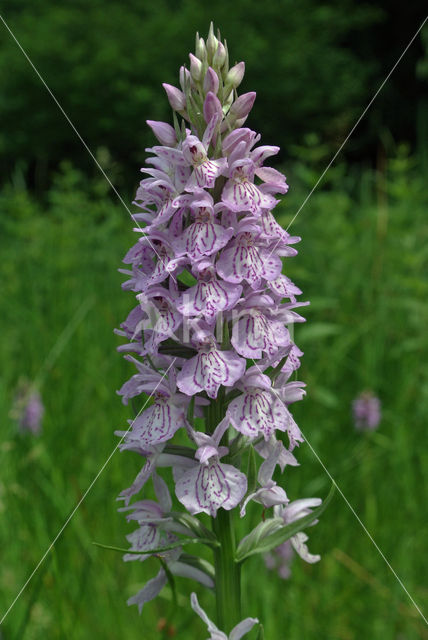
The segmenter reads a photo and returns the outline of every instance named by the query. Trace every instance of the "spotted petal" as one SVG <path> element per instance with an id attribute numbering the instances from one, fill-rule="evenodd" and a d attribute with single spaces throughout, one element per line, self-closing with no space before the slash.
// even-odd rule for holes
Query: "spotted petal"
<path id="1" fill-rule="evenodd" d="M 278 277 L 282 269 L 282 263 L 280 258 L 274 253 L 263 247 L 258 245 L 250 233 L 244 232 L 235 240 L 231 246 L 222 251 L 216 265 L 218 274 L 226 281 L 234 283 L 239 283 L 245 280 L 254 288 L 260 286 L 262 277 L 269 281 Z"/>
<path id="2" fill-rule="evenodd" d="M 242 286 L 222 281 L 213 278 L 208 281 L 201 280 L 197 284 L 186 291 L 177 305 L 178 310 L 185 316 L 196 316 L 203 315 L 207 322 L 212 322 L 217 313 L 233 308 L 241 294 Z"/>
<path id="3" fill-rule="evenodd" d="M 220 351 L 215 348 L 211 348 L 207 350 L 199 352 L 198 355 L 186 361 L 183 366 L 177 377 L 177 385 L 180 390 L 187 395 L 193 395 L 201 391 L 205 390 L 210 398 L 216 398 L 220 385 L 231 386 L 242 376 L 245 370 L 246 362 L 232 351 Z"/>
<path id="4" fill-rule="evenodd" d="M 135 595 L 128 599 L 127 603 L 128 605 L 137 604 L 140 615 L 145 602 L 146 603 L 154 599 L 160 592 L 165 585 L 167 581 L 166 574 L 162 568 L 154 579 L 149 580 L 143 588 Z"/>
<path id="5" fill-rule="evenodd" d="M 233 234 L 233 228 L 226 229 L 222 225 L 214 223 L 210 221 L 198 221 L 190 225 L 179 238 L 175 240 L 174 245 L 178 257 L 179 256 L 186 254 L 195 260 L 203 256 L 207 256 L 216 252 L 225 246 Z"/>
<path id="6" fill-rule="evenodd" d="M 287 347 L 290 343 L 290 337 L 287 329 L 282 322 L 271 320 L 267 317 L 258 309 L 253 309 L 241 315 L 234 324 L 232 334 L 231 342 L 237 352 L 245 358 L 260 359 L 263 352 L 272 355 L 277 351 L 279 347 Z"/>
<path id="7" fill-rule="evenodd" d="M 222 192 L 221 198 L 223 203 L 233 211 L 237 212 L 244 211 L 248 211 L 254 214 L 261 214 L 262 209 L 270 209 L 275 205 L 276 201 L 271 195 L 263 193 L 253 182 L 254 174 L 254 163 L 249 159 L 236 160 L 232 165 L 230 173 L 230 178 L 227 182 Z"/>
<path id="8" fill-rule="evenodd" d="M 241 501 L 247 490 L 247 481 L 246 476 L 231 465 L 221 463 L 215 458 L 211 458 L 208 464 L 202 464 L 184 473 L 176 482 L 176 494 L 178 499 L 192 515 L 203 512 L 215 517 L 219 508 L 229 510 L 235 507 Z"/>
<path id="9" fill-rule="evenodd" d="M 244 435 L 254 438 L 261 434 L 267 441 L 275 432 L 275 430 L 286 431 L 292 427 L 294 421 L 290 413 L 286 407 L 278 397 L 268 391 L 261 389 L 254 388 L 245 391 L 245 392 L 230 402 L 227 413 L 234 428 Z"/>
<path id="10" fill-rule="evenodd" d="M 178 405 L 175 398 L 160 397 L 156 399 L 155 403 L 136 418 L 133 423 L 132 436 L 138 439 L 142 446 L 149 446 L 165 442 L 172 438 L 176 431 L 180 428 L 185 426 L 185 420 L 184 411 L 182 407 Z"/>

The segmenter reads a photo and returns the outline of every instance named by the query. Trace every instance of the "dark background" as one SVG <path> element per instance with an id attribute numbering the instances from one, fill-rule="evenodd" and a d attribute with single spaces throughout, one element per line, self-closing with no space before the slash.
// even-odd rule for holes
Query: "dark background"
<path id="1" fill-rule="evenodd" d="M 385 0 L 380 2 L 293 0 L 235 0 L 217 0 L 211 10 L 200 0 L 100 1 L 4 0 L 1 11 L 28 54 L 91 149 L 108 151 L 115 166 L 115 183 L 122 188 L 134 187 L 134 167 L 142 163 L 144 147 L 152 142 L 144 119 L 169 119 L 169 110 L 159 83 L 177 84 L 177 64 L 188 64 L 185 48 L 192 50 L 196 29 L 205 35 L 211 18 L 222 30 L 222 36 L 231 43 L 232 62 L 246 60 L 247 72 L 241 91 L 256 88 L 259 96 L 252 114 L 252 126 L 263 134 L 265 141 L 281 145 L 284 160 L 292 156 L 295 145 L 308 145 L 308 138 L 328 151 L 337 149 L 424 18 L 425 2 L 416 0 L 406 3 Z M 0 165 L 3 181 L 11 178 L 17 169 L 25 175 L 27 183 L 41 193 L 50 182 L 51 173 L 66 156 L 89 174 L 96 170 L 70 127 L 58 123 L 63 117 L 10 36 L 3 29 L 0 41 L 0 123 Z M 408 141 L 414 149 L 425 142 L 428 129 L 427 38 L 418 37 L 384 88 L 343 152 L 351 162 L 376 164 L 380 146 L 387 146 L 390 135 L 397 142 Z"/>

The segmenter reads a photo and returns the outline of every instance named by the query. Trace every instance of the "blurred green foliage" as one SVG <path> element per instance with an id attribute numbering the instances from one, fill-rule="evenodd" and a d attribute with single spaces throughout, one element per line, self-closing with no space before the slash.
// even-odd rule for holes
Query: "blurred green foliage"
<path id="1" fill-rule="evenodd" d="M 296 329 L 296 342 L 306 351 L 299 377 L 308 383 L 308 396 L 294 412 L 306 436 L 418 603 L 427 610 L 424 507 L 428 462 L 424 447 L 428 406 L 428 250 L 426 171 L 428 167 L 427 30 L 407 54 L 346 149 L 350 160 L 374 160 L 375 170 L 340 161 L 331 167 L 322 184 L 292 223 L 292 231 L 303 237 L 298 258 L 285 261 L 285 272 L 302 288 L 311 305 L 304 310 L 309 323 Z M 120 291 L 121 276 L 114 270 L 133 240 L 129 212 L 111 200 L 109 187 L 5 29 L 0 40 L 0 165 L 4 183 L 0 193 L 0 336 L 0 405 L 1 427 L 0 464 L 0 615 L 5 611 L 115 446 L 114 430 L 125 425 L 130 413 L 115 394 L 131 370 L 114 351 L 119 342 L 112 332 L 133 305 L 132 296 Z M 154 142 L 144 120 L 171 118 L 160 82 L 176 83 L 179 64 L 186 62 L 197 29 L 204 35 L 212 18 L 228 40 L 233 60 L 246 60 L 247 74 L 242 90 L 257 89 L 258 99 L 248 125 L 263 133 L 263 142 L 283 145 L 283 165 L 292 189 L 276 212 L 285 227 L 294 217 L 336 149 L 414 33 L 426 7 L 418 0 L 405 8 L 397 2 L 358 3 L 354 0 L 217 1 L 214 8 L 196 0 L 102 1 L 3 0 L 2 14 L 127 203 L 132 197 L 145 147 Z M 161 640 L 157 624 L 170 610 L 171 592 L 145 607 L 142 618 L 125 600 L 159 569 L 154 561 L 124 564 L 119 555 L 93 547 L 92 541 L 122 546 L 129 531 L 114 499 L 138 470 L 138 456 L 115 454 L 1 629 L 1 640 L 86 640 L 90 638 Z M 261 559 L 250 560 L 244 584 L 245 615 L 259 615 L 265 626 L 267 640 L 415 640 L 428 637 L 421 619 L 339 495 L 310 534 L 310 550 L 323 556 L 319 565 L 309 566 L 295 559 L 288 583 L 266 571 Z M 42 436 L 37 439 L 20 436 L 9 413 L 18 380 L 37 377 L 53 345 L 83 304 L 90 308 L 47 374 L 41 390 L 46 409 Z M 291 499 L 327 494 L 329 479 L 307 445 L 298 451 L 301 467 L 286 472 L 283 483 Z M 384 415 L 379 431 L 366 437 L 354 431 L 350 415 L 351 400 L 366 387 L 380 395 Z M 200 637 L 205 631 L 183 597 L 181 611 L 173 618 L 177 640 Z M 210 594 L 201 594 L 201 605 L 213 612 Z M 192 585 L 179 579 L 180 590 L 187 595 Z M 260 509 L 253 504 L 254 523 L 260 519 Z"/>
<path id="2" fill-rule="evenodd" d="M 428 254 L 427 191 L 417 161 L 402 144 L 377 170 L 360 172 L 340 162 L 327 174 L 323 189 L 315 192 L 291 226 L 293 232 L 303 237 L 297 258 L 285 261 L 285 271 L 303 290 L 311 305 L 304 309 L 308 324 L 297 327 L 295 339 L 305 352 L 299 378 L 308 382 L 308 397 L 294 410 L 299 425 L 419 605 L 427 605 L 424 507 L 428 467 L 424 446 L 428 408 L 428 302 Z M 58 173 L 42 207 L 16 175 L 15 185 L 0 192 L 1 283 L 4 295 L 0 307 L 1 339 L 0 409 L 2 429 L 0 452 L 0 546 L 4 550 L 0 570 L 0 613 L 6 609 L 115 446 L 114 430 L 124 426 L 130 413 L 114 392 L 131 373 L 131 368 L 114 350 L 120 341 L 112 333 L 133 305 L 133 296 L 120 291 L 121 276 L 114 269 L 134 239 L 128 211 L 107 199 L 104 179 L 91 180 L 67 163 Z M 116 511 L 115 496 L 131 482 L 139 467 L 138 456 L 115 453 L 44 564 L 9 615 L 2 630 L 4 640 L 162 639 L 157 623 L 171 611 L 171 592 L 166 588 L 160 598 L 146 606 L 141 617 L 125 601 L 159 570 L 155 560 L 124 564 L 119 554 L 94 547 L 92 541 L 123 546 L 125 534 L 133 530 Z M 309 566 L 295 557 L 289 582 L 267 572 L 261 559 L 248 560 L 244 583 L 244 615 L 258 613 L 269 640 L 387 640 L 428 638 L 424 624 L 339 494 L 310 532 L 310 550 L 323 556 L 320 564 Z M 42 435 L 37 439 L 19 436 L 9 413 L 16 384 L 22 375 L 34 380 L 53 344 L 79 308 L 90 300 L 93 304 L 48 373 L 41 391 L 46 408 Z M 278 219 L 287 226 L 316 180 L 328 150 L 311 138 L 304 146 L 292 149 L 297 158 L 286 170 L 292 188 L 278 210 Z M 297 451 L 301 467 L 288 469 L 282 480 L 290 499 L 327 494 L 330 480 L 306 444 Z M 355 433 L 349 409 L 353 397 L 370 387 L 382 400 L 383 420 L 376 434 Z M 204 637 L 205 628 L 188 607 L 188 595 L 195 585 L 178 578 L 182 606 L 172 619 L 177 640 Z M 211 613 L 215 604 L 207 592 L 200 595 L 202 605 Z M 256 524 L 261 516 L 261 507 L 253 504 L 250 513 Z"/>
<path id="3" fill-rule="evenodd" d="M 205 36 L 211 19 L 229 42 L 232 61 L 246 60 L 247 74 L 241 91 L 258 90 L 258 99 L 252 115 L 252 126 L 263 134 L 267 143 L 280 144 L 288 157 L 288 144 L 301 142 L 307 133 L 315 132 L 333 149 L 343 139 L 416 29 L 419 11 L 400 12 L 401 31 L 397 39 L 389 24 L 392 4 L 387 2 L 371 3 L 352 0 L 330 0 L 320 3 L 316 0 L 267 0 L 262 3 L 255 0 L 219 0 L 212 6 L 197 0 L 160 0 L 153 2 L 110 0 L 69 0 L 59 3 L 52 0 L 3 0 L 2 14 L 25 50 L 91 149 L 106 148 L 120 167 L 118 187 L 131 186 L 136 166 L 142 164 L 143 148 L 153 142 L 145 124 L 146 119 L 171 119 L 169 107 L 160 84 L 164 81 L 177 85 L 179 64 L 188 64 L 187 52 L 193 51 L 195 30 Z M 3 176 L 9 177 L 17 165 L 24 170 L 32 183 L 42 189 L 48 184 L 51 172 L 66 157 L 86 171 L 93 171 L 91 159 L 3 25 L 0 43 L 0 73 L 2 88 L 0 95 L 0 166 Z M 347 150 L 356 149 L 360 157 L 369 157 L 377 143 L 378 129 L 396 125 L 396 135 L 410 139 L 415 137 L 412 112 L 417 108 L 407 90 L 408 79 L 416 86 L 414 68 L 422 53 L 420 44 L 416 43 L 395 75 L 398 81 L 387 98 L 395 109 L 380 123 L 376 105 L 360 129 L 357 142 L 352 141 Z M 413 5 L 422 13 L 424 4 L 418 1 Z M 403 118 L 407 121 L 404 133 L 399 129 Z M 403 102 L 403 89 L 408 93 Z"/>

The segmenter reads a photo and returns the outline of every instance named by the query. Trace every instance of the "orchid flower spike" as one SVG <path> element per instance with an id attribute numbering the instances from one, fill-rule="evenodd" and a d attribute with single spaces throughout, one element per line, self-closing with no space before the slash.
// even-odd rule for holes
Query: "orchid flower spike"
<path id="1" fill-rule="evenodd" d="M 126 536 L 130 546 L 123 560 L 142 563 L 151 556 L 162 560 L 158 574 L 127 601 L 142 610 L 144 604 L 157 596 L 173 574 L 185 577 L 216 591 L 218 620 L 211 622 L 192 593 L 191 607 L 206 622 L 211 640 L 240 640 L 258 622 L 255 617 L 240 621 L 240 558 L 272 550 L 289 535 L 289 523 L 310 514 L 320 499 L 290 500 L 278 477 L 285 467 L 297 468 L 296 450 L 305 440 L 292 414 L 292 405 L 305 397 L 304 383 L 290 378 L 300 366 L 301 351 L 294 342 L 293 325 L 305 321 L 298 311 L 307 303 L 297 301 L 301 291 L 283 272 L 284 258 L 293 259 L 299 239 L 281 228 L 275 212 L 280 198 L 289 189 L 285 175 L 269 164 L 280 147 L 260 143 L 260 134 L 243 125 L 254 104 L 256 92 L 237 93 L 244 81 L 245 64 L 241 61 L 230 68 L 228 47 L 211 25 L 207 39 L 196 37 L 195 53 L 190 54 L 190 69 L 181 66 L 177 85 L 163 84 L 173 114 L 169 122 L 146 120 L 156 139 L 149 149 L 134 202 L 137 240 L 124 256 L 124 289 L 135 296 L 135 305 L 116 332 L 126 341 L 119 348 L 135 371 L 117 392 L 132 412 L 127 429 L 117 430 L 120 451 L 132 451 L 142 459 L 140 469 L 131 485 L 120 493 L 121 513 L 137 528 Z M 273 513 L 235 544 L 233 509 L 244 517 L 247 509 L 262 509 L 273 509 Z M 308 563 L 319 560 L 307 550 L 304 530 L 294 535 L 289 543 Z M 202 543 L 214 550 L 214 566 L 191 551 Z M 147 486 L 154 490 L 155 499 L 143 496 Z"/>

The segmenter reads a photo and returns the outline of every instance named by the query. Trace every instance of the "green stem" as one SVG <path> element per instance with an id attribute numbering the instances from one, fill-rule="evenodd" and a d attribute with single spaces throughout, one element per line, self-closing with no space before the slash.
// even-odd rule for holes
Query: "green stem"
<path id="1" fill-rule="evenodd" d="M 236 540 L 235 541 L 234 513 L 220 508 L 212 519 L 212 528 L 220 545 L 214 552 L 217 615 L 216 622 L 219 628 L 229 635 L 231 630 L 241 619 L 241 603 L 240 564 L 235 562 Z M 206 415 L 207 421 L 207 432 L 212 433 L 225 414 L 224 390 L 221 386 L 217 399 L 208 406 Z M 228 432 L 224 436 L 224 444 L 228 447 Z"/>
<path id="2" fill-rule="evenodd" d="M 216 589 L 217 623 L 220 629 L 229 635 L 231 630 L 241 619 L 240 569 L 241 565 L 235 562 L 235 551 L 236 547 L 234 525 L 233 521 L 234 513 L 223 509 L 219 509 L 216 518 L 212 518 L 213 529 L 221 546 L 215 550 L 214 557 Z"/>

